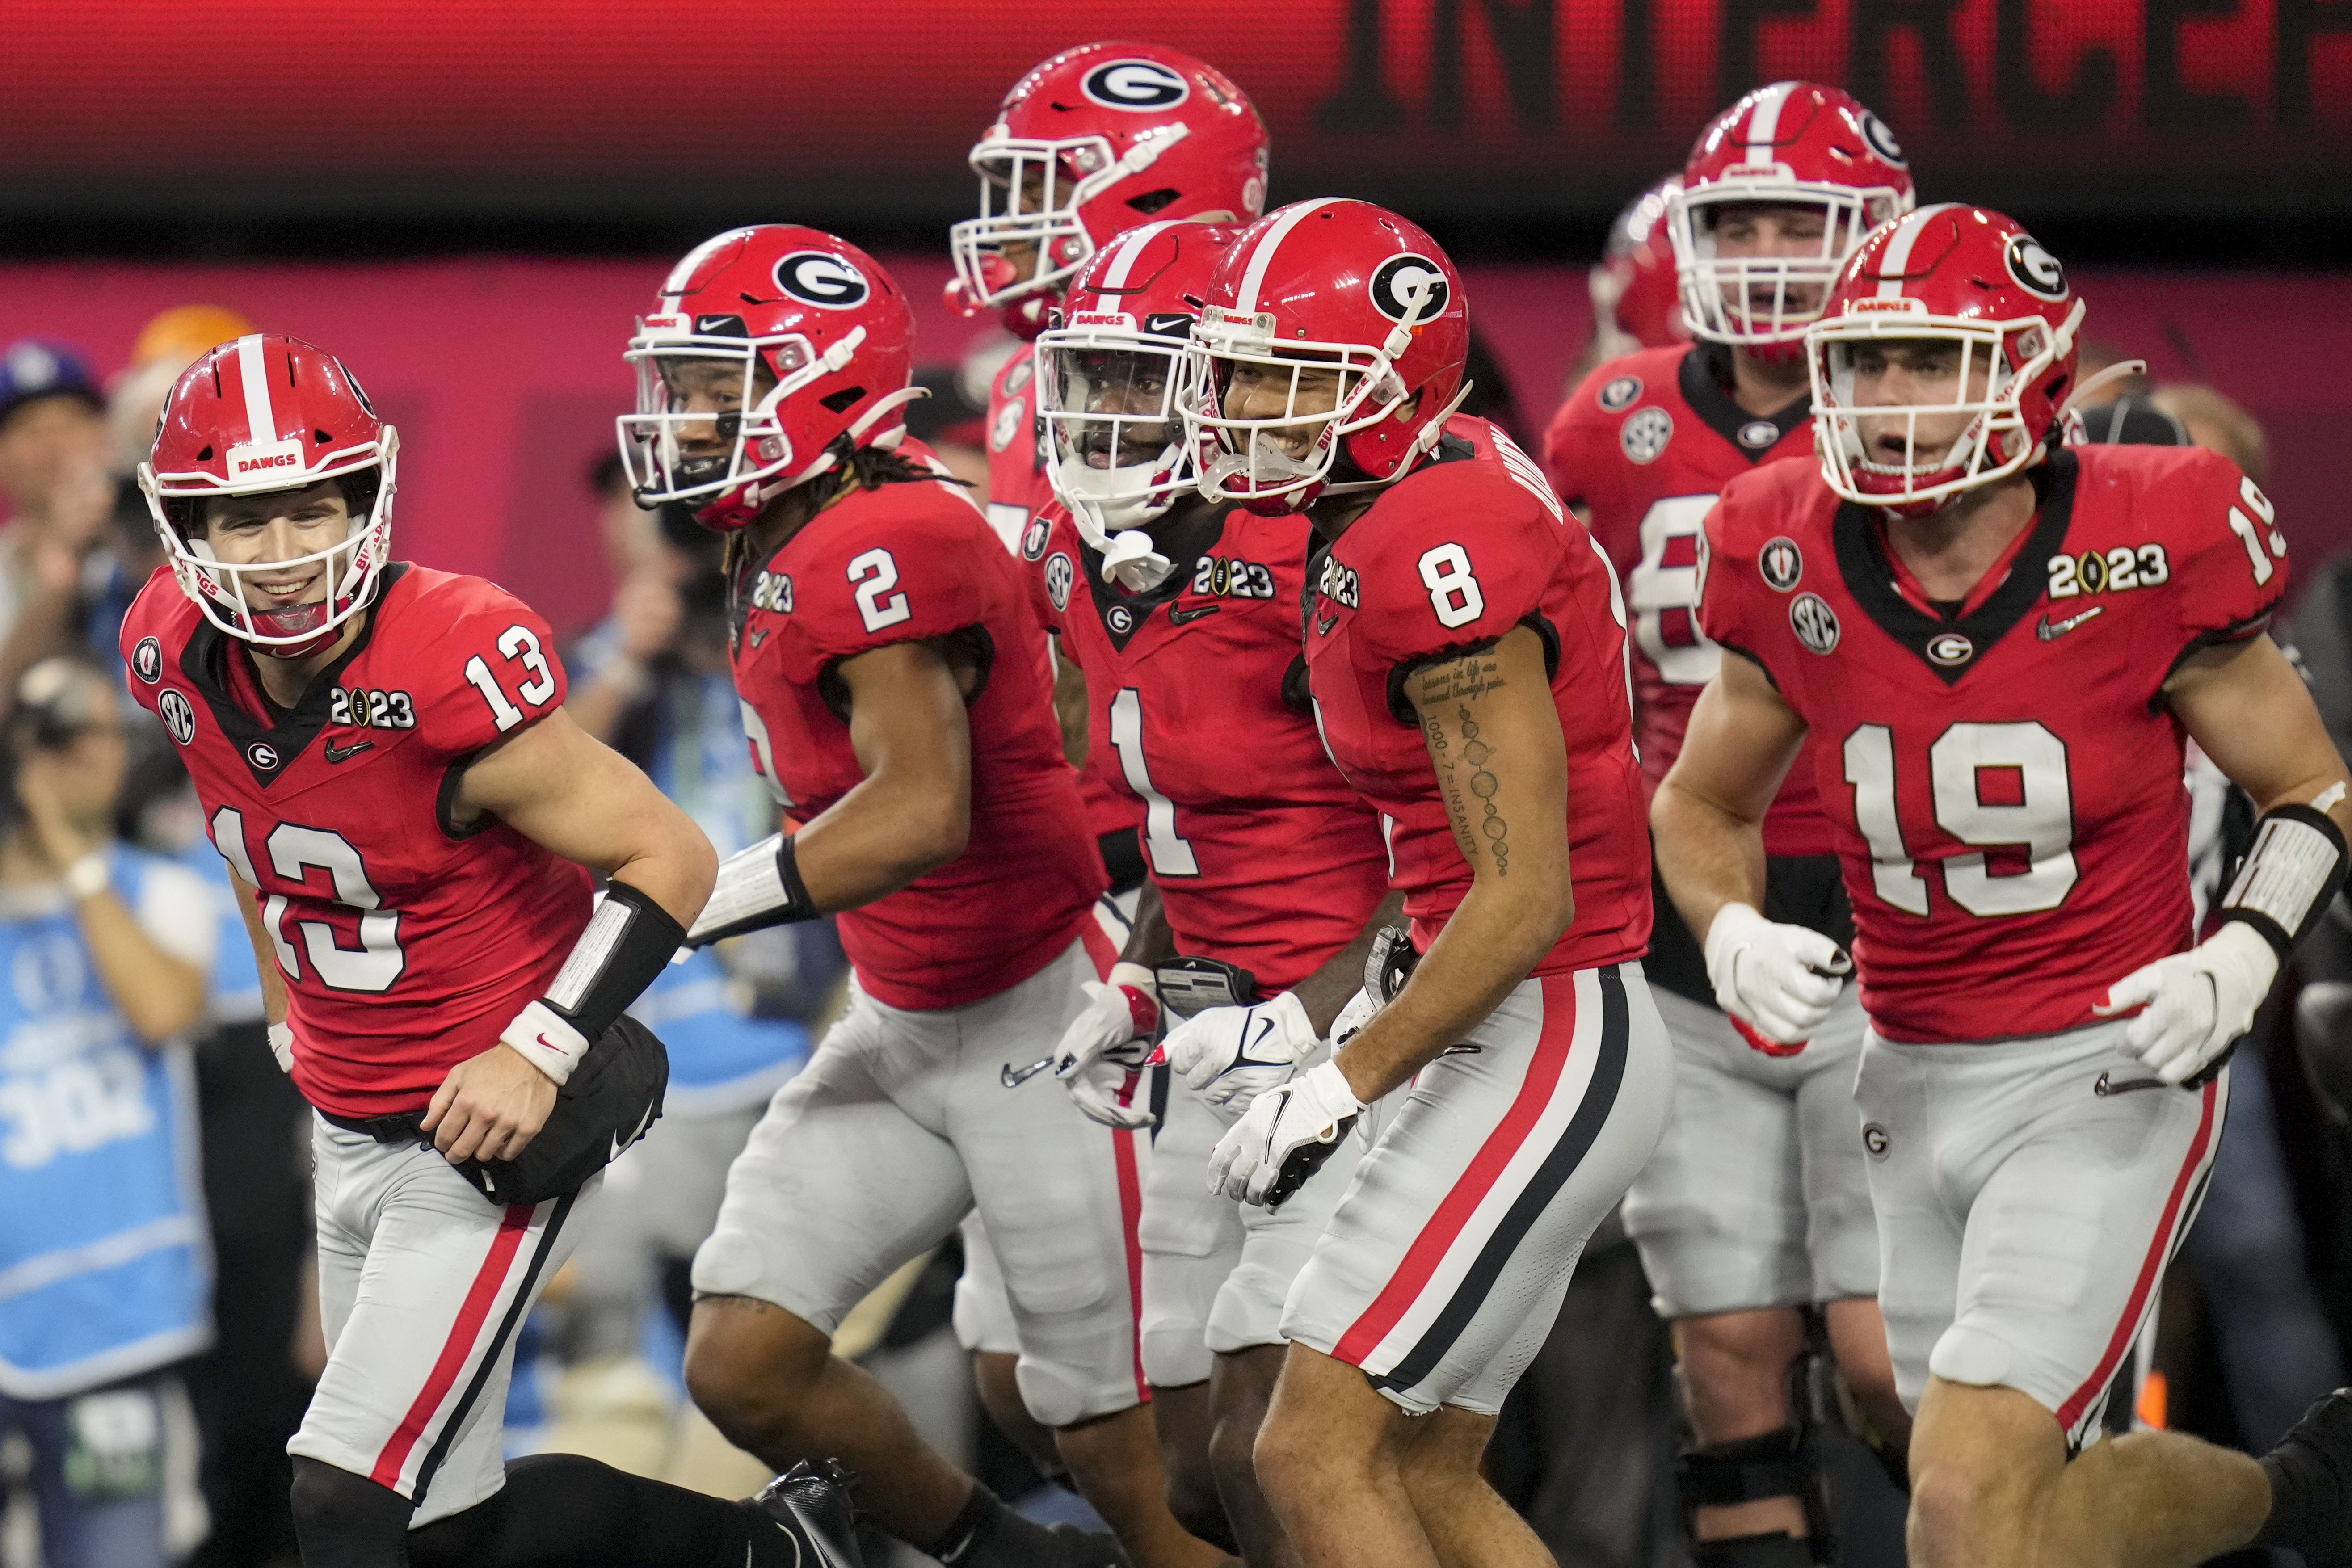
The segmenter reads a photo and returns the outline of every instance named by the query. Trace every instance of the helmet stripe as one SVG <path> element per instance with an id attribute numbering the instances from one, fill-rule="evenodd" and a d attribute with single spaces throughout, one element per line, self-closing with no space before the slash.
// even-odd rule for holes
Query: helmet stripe
<path id="1" fill-rule="evenodd" d="M 1234 308 L 1237 314 L 1251 315 L 1258 311 L 1257 295 L 1276 249 L 1286 236 L 1306 216 L 1340 198 L 1318 198 L 1291 205 L 1275 220 L 1255 246 L 1239 288 Z"/>
<path id="2" fill-rule="evenodd" d="M 1180 220 L 1160 220 L 1127 232 L 1114 240 L 1114 253 L 1107 262 L 1100 287 L 1103 291 L 1123 290 L 1130 273 L 1153 237 Z"/>
<path id="3" fill-rule="evenodd" d="M 278 440 L 262 336 L 257 333 L 241 337 L 236 343 L 249 442 L 259 444 Z"/>
<path id="4" fill-rule="evenodd" d="M 1770 163 L 1779 162 L 1775 148 L 1779 121 L 1785 106 L 1799 84 L 1793 82 L 1781 82 L 1767 87 L 1759 92 L 1749 121 L 1747 138 L 1748 147 L 1746 161 L 1751 163 Z"/>
<path id="5" fill-rule="evenodd" d="M 1877 264 L 1880 277 L 1876 297 L 1884 300 L 1903 298 L 1904 273 L 1907 268 L 1909 257 L 1924 227 L 1923 220 L 1954 205 L 1946 203 L 1917 209 L 1900 220 L 1880 255 Z"/>

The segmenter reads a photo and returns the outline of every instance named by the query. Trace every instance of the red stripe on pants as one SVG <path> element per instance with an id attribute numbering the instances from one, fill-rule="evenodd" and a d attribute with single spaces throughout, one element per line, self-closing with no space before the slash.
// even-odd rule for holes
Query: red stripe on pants
<path id="1" fill-rule="evenodd" d="M 2219 1086 L 2218 1077 L 2201 1089 L 2201 1117 L 2188 1155 L 2174 1182 L 2156 1233 L 2144 1258 L 2125 1310 L 2092 1376 L 2061 1405 L 2056 1417 L 2071 1437 L 2074 1426 L 2090 1405 L 2109 1384 L 2138 1325 L 2145 1306 L 2168 1254 L 2176 1223 L 2185 1198 L 2211 1141 Z"/>
<path id="2" fill-rule="evenodd" d="M 395 1490 L 409 1455 L 464 1367 L 496 1300 L 535 1210 L 531 1205 L 508 1205 L 488 1254 L 468 1291 L 437 1359 L 420 1394 L 381 1452 L 370 1479 Z"/>
<path id="3" fill-rule="evenodd" d="M 1569 1059 L 1576 1022 L 1575 975 L 1550 975 L 1540 980 L 1543 1020 L 1522 1085 L 1507 1110 L 1414 1239 L 1389 1283 L 1334 1346 L 1335 1359 L 1358 1366 L 1377 1348 L 1427 1285 L 1444 1258 L 1525 1142 L 1554 1096 Z"/>

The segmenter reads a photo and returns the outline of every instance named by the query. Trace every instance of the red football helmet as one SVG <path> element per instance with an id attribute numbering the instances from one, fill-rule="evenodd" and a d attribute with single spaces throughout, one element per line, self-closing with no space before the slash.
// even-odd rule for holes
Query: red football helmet
<path id="1" fill-rule="evenodd" d="M 949 304 L 968 315 L 986 308 L 1026 306 L 1005 310 L 1008 328 L 1030 336 L 1043 324 L 1043 307 L 1110 237 L 1146 220 L 1187 218 L 1245 224 L 1263 212 L 1268 155 L 1266 129 L 1247 97 L 1223 74 L 1185 54 L 1160 46 L 1108 42 L 1070 48 L 1031 69 L 1006 94 L 997 120 L 971 151 L 970 163 L 980 177 L 980 216 L 953 225 L 950 240 L 959 279 L 948 288 Z M 1025 264 L 1010 252 L 1031 252 Z"/>
<path id="2" fill-rule="evenodd" d="M 137 475 L 180 587 L 213 625 L 279 658 L 302 658 L 332 645 L 341 626 L 369 605 L 387 559 L 397 445 L 395 429 L 382 421 L 341 361 L 310 343 L 278 334 L 247 334 L 205 352 L 178 379 L 166 400 L 149 459 Z M 235 564 L 218 561 L 206 537 L 202 506 L 209 499 L 304 489 L 330 479 L 337 481 L 353 522 L 346 538 L 324 550 L 284 561 Z M 318 602 L 282 606 L 255 579 L 265 574 L 278 581 L 316 565 L 326 591 Z"/>
<path id="3" fill-rule="evenodd" d="M 1842 89 L 1806 82 L 1784 81 L 1753 90 L 1711 121 L 1695 145 L 1677 190 L 1667 196 L 1668 226 L 1676 259 L 1685 323 L 1700 339 L 1753 348 L 1798 343 L 1849 256 L 1871 229 L 1914 206 L 1912 182 L 1899 146 L 1885 123 Z M 1749 205 L 1822 207 L 1826 220 L 1818 250 L 1806 256 L 1729 256 L 1718 254 L 1717 232 L 1728 207 Z"/>
<path id="4" fill-rule="evenodd" d="M 1251 225 L 1221 258 L 1186 356 L 1180 404 L 1190 435 L 1213 434 L 1217 445 L 1199 488 L 1213 500 L 1240 500 L 1276 512 L 1307 506 L 1320 495 L 1371 489 L 1399 479 L 1433 447 L 1468 389 L 1462 383 L 1469 334 L 1465 290 L 1451 260 L 1418 225 L 1367 202 L 1324 197 L 1286 206 Z"/>
<path id="5" fill-rule="evenodd" d="M 1648 189 L 1621 212 L 1612 225 L 1602 260 L 1589 270 L 1589 288 L 1603 360 L 1641 349 L 1665 347 L 1688 341 L 1691 334 L 1681 315 L 1675 261 L 1664 223 L 1668 194 L 1680 188 L 1680 176 L 1671 174 Z"/>
<path id="6" fill-rule="evenodd" d="M 705 526 L 724 531 L 748 525 L 776 495 L 836 467 L 849 452 L 866 445 L 894 447 L 905 433 L 900 406 L 918 393 L 909 386 L 913 314 L 896 282 L 866 253 L 830 235 L 801 226 L 762 225 L 730 230 L 697 247 L 669 272 L 653 313 L 640 319 L 624 358 L 637 370 L 637 412 L 618 418 L 621 450 L 641 503 L 684 502 Z"/>
<path id="7" fill-rule="evenodd" d="M 1106 581 L 1118 566 L 1150 555 L 1150 540 L 1136 530 L 1161 515 L 1198 481 L 1200 446 L 1188 437 L 1175 404 L 1179 368 L 1216 264 L 1242 232 L 1238 227 L 1175 220 L 1140 226 L 1118 237 L 1079 270 L 1051 328 L 1035 342 L 1037 407 L 1045 430 L 1045 472 L 1087 542 L 1105 554 Z"/>
<path id="8" fill-rule="evenodd" d="M 1962 491 L 2005 477 L 2038 461 L 2055 436 L 2076 369 L 2076 340 L 2086 308 L 2072 292 L 2060 262 L 2011 219 L 1983 208 L 1948 204 L 1920 209 L 1872 232 L 1853 257 L 1806 339 L 1819 452 L 1826 481 L 1843 498 L 1914 516 L 1931 512 Z M 1958 343 L 1957 377 L 1949 399 L 1887 403 L 1857 401 L 1856 375 L 1884 374 L 1884 346 L 1920 339 Z M 1917 441 L 1922 417 L 1961 422 L 1948 448 L 1922 461 Z M 1875 446 L 1896 420 L 1906 461 Z"/>

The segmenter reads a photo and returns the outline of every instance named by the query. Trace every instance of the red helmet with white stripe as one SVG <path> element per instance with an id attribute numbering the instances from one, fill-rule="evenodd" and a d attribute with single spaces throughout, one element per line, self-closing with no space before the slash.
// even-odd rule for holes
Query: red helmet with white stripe
<path id="1" fill-rule="evenodd" d="M 1037 408 L 1045 431 L 1046 475 L 1087 542 L 1105 554 L 1105 572 L 1148 551 L 1148 542 L 1131 532 L 1160 516 L 1198 481 L 1200 445 L 1188 437 L 1175 403 L 1181 363 L 1217 263 L 1243 231 L 1236 227 L 1176 220 L 1139 226 L 1118 237 L 1080 270 L 1051 327 L 1035 342 Z"/>
<path id="2" fill-rule="evenodd" d="M 1655 184 L 1622 210 L 1612 225 L 1602 260 L 1590 268 L 1589 288 L 1603 360 L 1641 349 L 1666 347 L 1689 341 L 1690 332 L 1681 315 L 1676 268 L 1665 222 L 1668 194 L 1679 188 L 1680 177 L 1675 174 Z"/>
<path id="3" fill-rule="evenodd" d="M 1425 231 L 1403 217 L 1364 201 L 1320 198 L 1286 205 L 1246 228 L 1219 261 L 1186 359 L 1180 407 L 1194 438 L 1207 431 L 1216 441 L 1200 488 L 1211 500 L 1239 500 L 1276 511 L 1305 507 L 1321 495 L 1372 489 L 1400 479 L 1433 446 L 1467 390 L 1462 382 L 1469 336 L 1466 295 L 1455 267 Z"/>
<path id="4" fill-rule="evenodd" d="M 1913 184 L 1899 145 L 1884 121 L 1843 90 L 1810 82 L 1784 81 L 1752 90 L 1709 123 L 1695 145 L 1677 189 L 1667 195 L 1668 224 L 1676 259 L 1684 322 L 1698 339 L 1753 348 L 1798 343 L 1849 256 L 1873 228 L 1914 206 Z M 1724 229 L 1745 207 L 1820 207 L 1822 233 L 1800 255 L 1757 254 Z"/>
<path id="5" fill-rule="evenodd" d="M 279 658 L 302 658 L 332 645 L 341 625 L 369 605 L 388 556 L 397 439 L 341 361 L 307 342 L 277 334 L 248 334 L 211 349 L 182 374 L 166 400 L 149 459 L 137 474 L 179 586 L 213 625 Z M 347 536 L 328 548 L 288 560 L 232 564 L 218 560 L 206 538 L 203 506 L 209 499 L 302 489 L 335 480 L 352 521 Z M 285 605 L 260 585 L 263 575 L 280 583 L 317 566 L 326 591 L 319 602 Z"/>
<path id="6" fill-rule="evenodd" d="M 2084 303 L 2073 295 L 2061 264 L 2015 221 L 1989 209 L 1947 204 L 1920 209 L 1873 231 L 1849 263 L 1822 317 L 1806 333 L 1818 445 L 1825 479 L 1842 498 L 1915 516 L 1933 511 L 1964 490 L 2000 479 L 2038 461 L 2058 437 L 2063 402 L 2073 384 Z"/>
<path id="7" fill-rule="evenodd" d="M 910 397 L 912 312 L 892 278 L 861 249 L 830 235 L 802 226 L 761 225 L 730 230 L 698 246 L 670 270 L 653 312 L 640 319 L 624 358 L 638 371 L 636 411 L 617 419 L 621 450 L 641 503 L 685 503 L 705 526 L 724 531 L 746 525 L 776 496 L 834 468 L 860 446 L 894 447 L 905 433 L 901 407 Z"/>
<path id="8" fill-rule="evenodd" d="M 1220 71 L 1181 52 L 1156 45 L 1103 42 L 1063 51 L 1031 69 L 1008 92 L 996 120 L 969 154 L 980 180 L 981 216 L 954 225 L 950 240 L 959 277 L 947 291 L 950 306 L 967 314 L 1005 306 L 1007 326 L 1028 336 L 1043 324 L 1043 307 L 1115 235 L 1147 220 L 1188 218 L 1245 224 L 1263 212 L 1268 156 L 1266 129 L 1244 93 Z"/>

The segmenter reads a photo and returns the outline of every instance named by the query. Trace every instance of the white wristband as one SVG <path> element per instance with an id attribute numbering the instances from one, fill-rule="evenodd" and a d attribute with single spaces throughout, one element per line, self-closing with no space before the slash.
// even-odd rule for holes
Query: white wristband
<path id="1" fill-rule="evenodd" d="M 268 1040 L 274 1058 L 282 1073 L 291 1073 L 293 1063 L 293 1032 L 289 1022 L 279 1022 L 268 1026 Z"/>
<path id="2" fill-rule="evenodd" d="M 107 857 L 102 850 L 92 850 L 77 859 L 65 868 L 61 879 L 69 894 L 77 900 L 86 900 L 108 889 L 110 885 L 110 869 Z"/>
<path id="3" fill-rule="evenodd" d="M 535 1000 L 527 1005 L 501 1032 L 500 1040 L 523 1056 L 558 1085 L 565 1084 L 592 1043 L 542 1000 Z"/>

